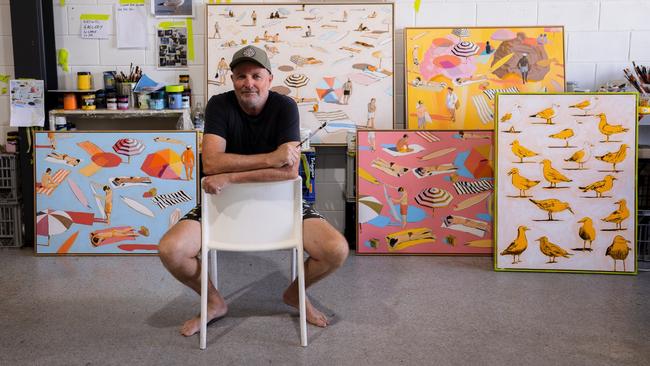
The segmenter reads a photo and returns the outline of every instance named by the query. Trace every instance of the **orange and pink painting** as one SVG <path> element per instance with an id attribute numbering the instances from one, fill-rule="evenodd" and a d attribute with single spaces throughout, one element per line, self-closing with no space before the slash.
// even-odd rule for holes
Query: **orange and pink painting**
<path id="1" fill-rule="evenodd" d="M 466 255 L 491 254 L 492 250 L 493 139 L 491 131 L 451 131 L 379 130 L 357 132 L 357 254 L 421 254 Z"/>

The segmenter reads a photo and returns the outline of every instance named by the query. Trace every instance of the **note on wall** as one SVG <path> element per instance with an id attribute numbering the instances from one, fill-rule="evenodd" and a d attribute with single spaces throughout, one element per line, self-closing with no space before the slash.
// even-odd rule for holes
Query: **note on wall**
<path id="1" fill-rule="evenodd" d="M 138 3 L 120 5 L 116 5 L 117 48 L 146 48 L 147 42 L 147 17 L 144 2 Z"/>
<path id="2" fill-rule="evenodd" d="M 10 80 L 10 126 L 17 127 L 44 126 L 44 80 L 21 79 L 19 80 Z"/>
<path id="3" fill-rule="evenodd" d="M 90 39 L 108 39 L 108 21 L 111 15 L 107 14 L 80 14 L 81 26 L 81 38 Z"/>

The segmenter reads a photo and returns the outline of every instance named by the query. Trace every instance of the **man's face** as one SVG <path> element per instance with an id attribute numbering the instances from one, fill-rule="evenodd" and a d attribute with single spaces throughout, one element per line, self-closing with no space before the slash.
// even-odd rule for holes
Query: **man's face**
<path id="1" fill-rule="evenodd" d="M 233 82 L 235 94 L 242 108 L 248 111 L 253 111 L 260 112 L 266 102 L 273 77 L 268 70 L 263 67 L 251 62 L 242 62 L 235 67 L 231 76 Z"/>

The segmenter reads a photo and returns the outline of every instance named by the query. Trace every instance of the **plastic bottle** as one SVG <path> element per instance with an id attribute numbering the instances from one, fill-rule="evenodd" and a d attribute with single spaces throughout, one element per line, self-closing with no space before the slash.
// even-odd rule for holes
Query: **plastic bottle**
<path id="1" fill-rule="evenodd" d="M 192 119 L 195 131 L 196 130 L 203 131 L 204 129 L 205 118 L 204 115 L 204 110 L 201 102 L 197 102 L 195 106 L 192 111 Z"/>

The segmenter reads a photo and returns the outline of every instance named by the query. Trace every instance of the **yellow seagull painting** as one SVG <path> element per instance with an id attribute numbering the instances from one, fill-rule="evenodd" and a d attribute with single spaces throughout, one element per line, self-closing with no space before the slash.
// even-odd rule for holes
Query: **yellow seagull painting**
<path id="1" fill-rule="evenodd" d="M 594 96 L 573 105 L 570 105 L 569 108 L 574 108 L 579 109 L 584 112 L 583 116 L 587 116 L 587 113 L 595 108 L 597 103 L 599 99 L 598 96 Z"/>
<path id="2" fill-rule="evenodd" d="M 551 165 L 551 160 L 545 159 L 540 163 L 543 165 L 542 170 L 544 178 L 551 184 L 546 188 L 568 188 L 566 187 L 557 187 L 557 183 L 564 182 L 571 182 L 573 181 L 561 173 Z"/>
<path id="3" fill-rule="evenodd" d="M 603 180 L 597 181 L 593 183 L 586 186 L 579 187 L 583 192 L 594 191 L 596 194 L 596 198 L 604 198 L 603 193 L 610 191 L 613 187 L 613 181 L 618 179 L 610 175 L 606 175 Z"/>
<path id="4" fill-rule="evenodd" d="M 515 104 L 511 112 L 506 113 L 500 118 L 500 122 L 505 123 L 512 123 L 519 120 L 521 116 L 521 112 L 522 106 L 518 104 Z"/>
<path id="5" fill-rule="evenodd" d="M 599 124 L 598 126 L 599 130 L 606 138 L 603 142 L 613 142 L 609 140 L 610 135 L 623 133 L 628 131 L 630 129 L 625 128 L 621 125 L 613 125 L 609 124 L 606 116 L 604 113 L 600 113 L 595 116 L 599 117 Z"/>
<path id="6" fill-rule="evenodd" d="M 512 264 L 516 264 L 521 262 L 520 256 L 527 248 L 528 243 L 525 232 L 531 230 L 525 226 L 519 226 L 517 230 L 517 235 L 514 241 L 510 243 L 508 247 L 499 254 L 502 255 L 513 255 L 513 260 Z"/>
<path id="7" fill-rule="evenodd" d="M 549 135 L 549 137 L 557 139 L 561 139 L 565 141 L 565 145 L 562 147 L 570 147 L 569 144 L 569 139 L 574 136 L 574 131 L 570 128 L 566 128 L 559 132 L 554 134 Z"/>
<path id="8" fill-rule="evenodd" d="M 612 164 L 612 172 L 622 172 L 616 169 L 616 164 L 623 162 L 626 157 L 627 149 L 629 148 L 627 144 L 622 144 L 617 151 L 607 153 L 603 155 L 599 156 L 595 156 L 596 159 L 604 162 Z"/>
<path id="9" fill-rule="evenodd" d="M 583 251 L 592 251 L 592 243 L 596 237 L 596 232 L 593 226 L 593 221 L 590 217 L 585 217 L 578 221 L 578 223 L 582 223 L 578 231 L 580 238 L 583 239 Z M 589 248 L 586 247 L 587 242 L 589 242 Z"/>
<path id="10" fill-rule="evenodd" d="M 618 209 L 609 214 L 609 215 L 601 220 L 605 222 L 614 223 L 616 226 L 615 230 L 627 230 L 622 228 L 622 222 L 630 216 L 630 212 L 627 207 L 625 199 L 621 199 L 614 203 L 619 205 Z"/>
<path id="11" fill-rule="evenodd" d="M 550 199 L 540 200 L 528 199 L 533 203 L 542 210 L 547 211 L 548 215 L 548 219 L 544 220 L 534 220 L 537 221 L 559 221 L 553 218 L 552 214 L 556 212 L 560 212 L 566 210 L 570 211 L 572 214 L 574 213 L 570 206 L 568 202 L 564 202 L 557 199 Z"/>
<path id="12" fill-rule="evenodd" d="M 554 124 L 552 120 L 553 118 L 557 116 L 557 110 L 560 106 L 559 104 L 553 103 L 551 107 L 545 109 L 535 114 L 529 116 L 532 117 L 540 118 L 544 119 L 546 124 L 550 125 Z"/>
<path id="13" fill-rule="evenodd" d="M 571 254 L 570 254 L 565 250 L 556 244 L 550 242 L 546 236 L 543 236 L 535 240 L 540 242 L 540 250 L 544 255 L 549 257 L 549 261 L 545 263 L 557 263 L 555 258 L 559 257 L 570 258 Z"/>
<path id="14" fill-rule="evenodd" d="M 617 265 L 617 260 L 623 261 L 623 271 L 626 271 L 625 259 L 628 257 L 629 253 L 632 249 L 627 245 L 630 241 L 619 235 L 616 235 L 611 244 L 606 251 L 606 256 L 610 256 L 614 261 L 614 271 L 616 271 Z"/>
<path id="15" fill-rule="evenodd" d="M 521 145 L 520 144 L 518 140 L 514 140 L 510 145 L 512 146 L 511 151 L 520 159 L 519 163 L 524 163 L 523 159 L 529 157 L 531 157 L 539 155 L 539 154 Z"/>
<path id="16" fill-rule="evenodd" d="M 527 178 L 522 176 L 517 168 L 512 168 L 507 174 L 512 177 L 512 185 L 519 190 L 519 197 L 530 197 L 526 195 L 526 191 L 540 183 L 540 180 L 531 180 Z"/>
<path id="17" fill-rule="evenodd" d="M 579 150 L 574 153 L 568 158 L 563 160 L 566 162 L 573 162 L 578 164 L 578 167 L 570 169 L 568 170 L 584 170 L 584 164 L 590 159 L 592 154 L 591 149 L 594 145 L 585 141 L 583 149 Z"/>

